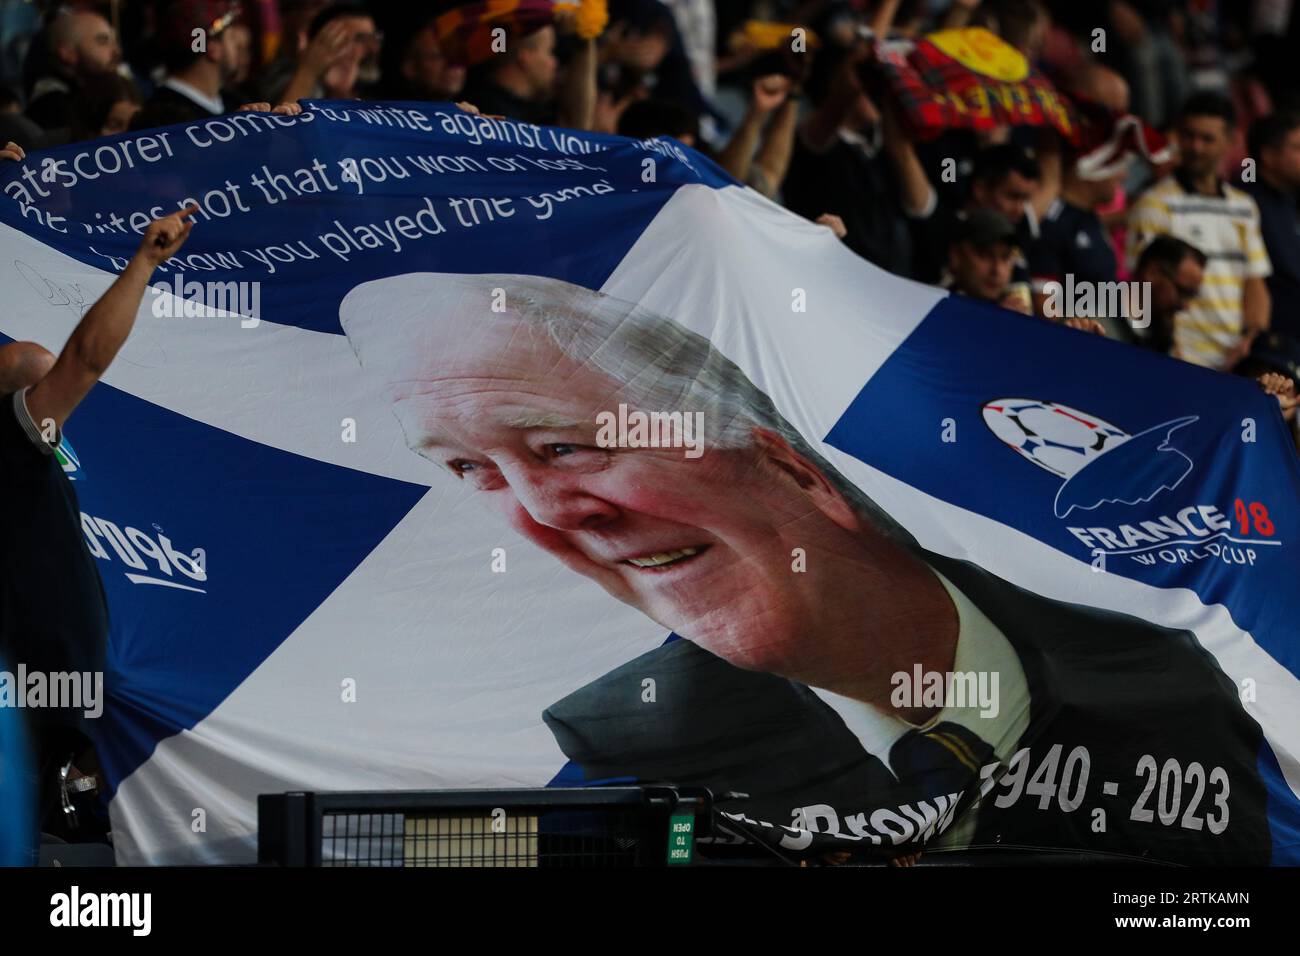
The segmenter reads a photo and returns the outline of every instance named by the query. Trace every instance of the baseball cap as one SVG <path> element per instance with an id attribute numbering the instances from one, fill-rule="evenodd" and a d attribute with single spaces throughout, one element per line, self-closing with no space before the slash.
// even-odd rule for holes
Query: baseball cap
<path id="1" fill-rule="evenodd" d="M 953 235 L 953 242 L 968 241 L 977 246 L 986 246 L 1001 242 L 1006 242 L 1014 245 L 1016 241 L 1016 229 L 1004 216 L 990 209 L 976 209 L 957 220 Z"/>
<path id="2" fill-rule="evenodd" d="M 240 17 L 241 11 L 238 0 L 176 0 L 165 9 L 161 21 L 158 36 L 163 43 L 189 45 L 192 41 L 194 29 L 203 29 L 209 39 L 217 37 Z"/>

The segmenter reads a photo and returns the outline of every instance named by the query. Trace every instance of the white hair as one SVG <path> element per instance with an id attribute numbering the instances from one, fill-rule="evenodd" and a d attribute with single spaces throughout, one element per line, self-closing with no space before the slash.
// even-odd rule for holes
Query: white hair
<path id="1" fill-rule="evenodd" d="M 631 303 L 557 279 L 527 275 L 411 273 L 364 283 L 351 290 L 340 305 L 340 322 L 362 365 L 383 375 L 392 392 L 404 383 L 417 382 L 428 370 L 428 357 L 435 351 L 434 338 L 447 320 L 465 323 L 468 338 L 477 322 L 512 322 L 542 332 L 565 356 L 612 379 L 631 402 L 644 409 L 702 412 L 707 440 L 719 448 L 753 448 L 755 427 L 776 433 L 819 468 L 865 519 L 890 534 L 896 530 L 895 523 L 822 457 L 776 409 L 769 397 L 753 384 L 742 370 L 704 338 L 673 320 Z"/>

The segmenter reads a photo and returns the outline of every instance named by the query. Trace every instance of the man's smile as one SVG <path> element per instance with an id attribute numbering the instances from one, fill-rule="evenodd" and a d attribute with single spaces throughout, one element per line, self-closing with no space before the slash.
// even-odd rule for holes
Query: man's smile
<path id="1" fill-rule="evenodd" d="M 707 551 L 710 545 L 704 544 L 695 546 L 689 546 L 666 551 L 643 554 L 622 560 L 621 563 L 646 571 L 659 572 L 686 563 Z"/>

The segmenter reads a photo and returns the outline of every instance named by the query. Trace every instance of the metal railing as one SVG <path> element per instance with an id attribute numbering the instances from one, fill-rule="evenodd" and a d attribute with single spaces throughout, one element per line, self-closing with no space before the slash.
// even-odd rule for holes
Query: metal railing
<path id="1" fill-rule="evenodd" d="M 446 791 L 302 792 L 262 795 L 258 799 L 258 854 L 260 863 L 287 866 L 433 867 L 631 867 L 691 863 L 695 837 L 707 834 L 711 815 L 711 794 L 701 788 L 643 787 L 602 788 L 504 789 Z"/>

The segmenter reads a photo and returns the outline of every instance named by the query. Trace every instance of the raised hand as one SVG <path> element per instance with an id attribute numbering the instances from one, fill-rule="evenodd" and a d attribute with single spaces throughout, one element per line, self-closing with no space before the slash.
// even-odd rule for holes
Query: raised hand
<path id="1" fill-rule="evenodd" d="M 198 206 L 190 206 L 173 214 L 156 220 L 147 228 L 137 254 L 142 259 L 149 265 L 154 268 L 176 253 L 187 239 L 194 224 L 191 218 L 198 210 Z"/>

